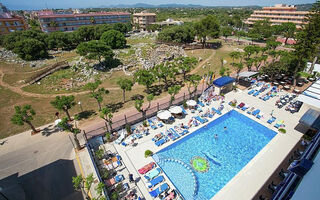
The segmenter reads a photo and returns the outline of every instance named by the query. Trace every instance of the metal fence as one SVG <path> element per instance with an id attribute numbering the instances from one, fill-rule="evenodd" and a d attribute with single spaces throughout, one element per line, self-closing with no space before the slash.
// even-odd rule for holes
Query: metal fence
<path id="1" fill-rule="evenodd" d="M 111 131 L 117 131 L 121 129 L 125 128 L 126 124 L 132 125 L 142 121 L 144 120 L 143 114 L 141 113 L 137 113 L 129 116 L 124 115 L 123 118 L 112 122 L 112 127 L 105 123 L 105 125 L 90 131 L 87 131 L 83 130 L 86 140 L 96 136 L 101 136 L 105 134 L 108 130 Z M 167 102 L 160 104 L 159 103 L 155 106 L 149 108 L 146 113 L 146 118 L 149 118 L 155 116 L 159 110 L 164 110 L 169 108 L 170 106 L 170 101 L 167 101 Z M 184 101 L 191 98 L 198 97 L 200 96 L 203 91 L 201 90 L 197 90 L 190 98 L 190 95 L 185 93 L 181 96 L 177 97 L 172 103 L 172 105 L 178 105 L 182 103 Z"/>

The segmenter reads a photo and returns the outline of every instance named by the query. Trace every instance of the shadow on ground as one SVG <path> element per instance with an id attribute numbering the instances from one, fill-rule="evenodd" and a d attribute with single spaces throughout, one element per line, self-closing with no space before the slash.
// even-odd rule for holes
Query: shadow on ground
<path id="1" fill-rule="evenodd" d="M 72 160 L 63 160 L 61 159 L 56 161 L 38 169 L 21 176 L 18 176 L 18 173 L 12 175 L 0 180 L 0 185 L 2 188 L 2 193 L 7 196 L 8 199 L 31 200 L 83 200 L 81 192 L 75 191 L 72 184 L 72 177 L 76 175 L 74 164 Z"/>

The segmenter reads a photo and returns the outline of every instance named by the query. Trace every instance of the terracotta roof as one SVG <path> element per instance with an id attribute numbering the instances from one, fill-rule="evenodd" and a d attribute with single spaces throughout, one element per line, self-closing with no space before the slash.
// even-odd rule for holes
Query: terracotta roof
<path id="1" fill-rule="evenodd" d="M 156 16 L 156 14 L 154 13 L 134 13 L 133 16 Z"/>

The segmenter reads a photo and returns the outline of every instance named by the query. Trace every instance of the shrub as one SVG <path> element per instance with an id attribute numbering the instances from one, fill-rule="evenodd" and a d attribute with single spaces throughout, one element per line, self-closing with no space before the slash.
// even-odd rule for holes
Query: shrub
<path id="1" fill-rule="evenodd" d="M 98 149 L 100 150 L 95 151 L 95 156 L 100 160 L 103 158 L 104 154 L 104 150 L 102 149 Z"/>
<path id="2" fill-rule="evenodd" d="M 110 172 L 106 169 L 103 168 L 101 171 L 101 177 L 104 179 L 108 179 L 110 175 Z"/>
<path id="3" fill-rule="evenodd" d="M 130 124 L 126 124 L 125 127 L 126 130 L 129 135 L 131 134 L 131 128 Z"/>
<path id="4" fill-rule="evenodd" d="M 278 131 L 284 134 L 285 132 L 286 134 L 286 130 L 282 128 L 281 127 Z"/>
<path id="5" fill-rule="evenodd" d="M 145 156 L 146 158 L 153 155 L 153 152 L 150 150 L 146 150 L 145 152 Z"/>
<path id="6" fill-rule="evenodd" d="M 109 132 L 107 132 L 105 136 L 105 140 L 108 142 L 111 142 L 111 133 Z"/>
<path id="7" fill-rule="evenodd" d="M 119 193 L 116 191 L 114 191 L 111 195 L 111 199 L 114 200 L 118 200 L 119 196 Z"/>
<path id="8" fill-rule="evenodd" d="M 184 100 L 183 103 L 183 107 L 186 109 L 188 106 L 186 102 L 186 100 Z"/>
<path id="9" fill-rule="evenodd" d="M 236 107 L 236 103 L 231 103 L 232 108 L 233 107 Z"/>
<path id="10" fill-rule="evenodd" d="M 148 124 L 146 120 L 143 121 L 143 126 L 147 127 L 148 125 Z"/>

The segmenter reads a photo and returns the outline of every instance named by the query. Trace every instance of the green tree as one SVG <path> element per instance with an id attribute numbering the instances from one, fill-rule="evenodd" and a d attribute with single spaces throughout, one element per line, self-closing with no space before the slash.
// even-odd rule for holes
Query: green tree
<path id="1" fill-rule="evenodd" d="M 175 86 L 172 86 L 168 88 L 168 92 L 170 95 L 170 105 L 171 107 L 172 103 L 175 99 L 175 95 L 178 94 L 181 89 L 181 86 L 177 85 L 173 85 Z"/>
<path id="2" fill-rule="evenodd" d="M 241 52 L 237 51 L 232 51 L 234 52 L 230 52 L 229 55 L 232 59 L 232 63 L 236 62 L 235 61 L 235 59 L 237 59 L 241 58 L 242 55 Z"/>
<path id="3" fill-rule="evenodd" d="M 106 107 L 102 108 L 102 109 L 100 113 L 100 118 L 104 119 L 106 123 L 107 122 L 108 123 L 111 129 L 112 129 L 112 120 L 113 116 L 112 111 L 110 108 Z M 107 128 L 108 130 L 108 127 Z"/>
<path id="4" fill-rule="evenodd" d="M 227 37 L 231 36 L 233 31 L 232 27 L 228 26 L 225 26 L 221 28 L 221 36 L 222 34 L 225 38 L 225 42 L 227 42 Z"/>
<path id="5" fill-rule="evenodd" d="M 235 34 L 237 38 L 238 43 L 240 44 L 240 37 L 242 37 L 246 36 L 246 32 L 242 31 L 236 31 Z"/>
<path id="6" fill-rule="evenodd" d="M 162 79 L 165 85 L 165 89 L 168 89 L 169 84 L 169 80 L 174 78 L 175 76 L 174 70 L 174 66 L 170 65 L 167 63 L 162 63 L 157 65 L 156 65 L 153 70 L 158 72 L 156 73 L 158 77 L 158 78 Z"/>
<path id="7" fill-rule="evenodd" d="M 145 109 L 143 109 L 143 105 L 144 101 L 143 99 L 136 99 L 135 101 L 135 105 L 134 105 L 138 112 L 141 112 L 144 119 L 146 119 L 146 114 L 147 110 L 151 107 L 151 102 L 154 98 L 154 95 L 153 94 L 149 94 L 147 97 L 148 105 Z"/>
<path id="8" fill-rule="evenodd" d="M 93 40 L 85 43 L 80 43 L 77 48 L 77 53 L 82 56 L 84 56 L 88 59 L 92 59 L 100 61 L 99 62 L 100 65 L 102 61 L 102 58 L 104 58 L 106 62 L 112 59 L 114 55 L 114 54 L 111 48 L 110 47 L 105 45 L 102 41 Z"/>
<path id="9" fill-rule="evenodd" d="M 196 32 L 196 34 L 200 40 L 204 48 L 206 41 L 207 37 L 217 38 L 219 36 L 220 30 L 220 25 L 216 17 L 212 15 L 209 15 L 202 19 L 194 25 Z"/>
<path id="10" fill-rule="evenodd" d="M 255 45 L 249 45 L 244 48 L 244 59 L 246 62 L 247 67 L 250 72 L 252 67 L 252 66 L 254 63 L 255 59 L 251 57 L 255 54 L 257 55 L 260 52 L 261 48 L 259 46 Z"/>
<path id="11" fill-rule="evenodd" d="M 287 44 L 287 40 L 290 38 L 293 38 L 295 36 L 296 26 L 295 24 L 291 22 L 286 22 L 288 23 L 283 23 L 279 26 L 281 26 L 281 30 L 282 34 L 285 38 L 285 44 Z"/>
<path id="12" fill-rule="evenodd" d="M 241 63 L 233 63 L 233 65 L 236 69 L 237 76 L 236 79 L 240 78 L 239 77 L 239 74 L 243 68 L 244 68 L 243 63 L 239 62 Z"/>
<path id="13" fill-rule="evenodd" d="M 61 110 L 65 112 L 67 116 L 70 121 L 72 120 L 69 113 L 69 110 L 76 105 L 75 99 L 76 98 L 72 95 L 68 96 L 56 96 L 55 100 L 51 101 L 50 104 L 55 108 L 59 110 Z"/>
<path id="14" fill-rule="evenodd" d="M 36 39 L 23 39 L 25 40 L 21 40 L 15 43 L 15 48 L 13 49 L 14 53 L 18 54 L 18 56 L 24 60 L 28 60 L 28 61 L 32 60 L 36 60 L 49 57 L 48 56 L 48 53 L 46 47 L 46 45 L 42 42 Z"/>
<path id="15" fill-rule="evenodd" d="M 271 23 L 267 20 L 259 20 L 254 23 L 252 29 L 249 30 L 248 35 L 248 36 L 252 38 L 252 40 L 261 40 L 266 39 L 272 36 L 273 32 L 272 33 Z"/>
<path id="16" fill-rule="evenodd" d="M 73 135 L 74 140 L 76 147 L 77 150 L 80 150 L 81 148 L 80 142 L 79 141 L 77 137 L 77 135 L 81 132 L 80 129 L 76 128 L 73 127 L 73 125 L 68 123 L 68 118 L 66 117 L 62 119 L 61 122 L 58 123 L 58 126 L 64 130 L 72 133 Z"/>
<path id="17" fill-rule="evenodd" d="M 151 91 L 150 90 L 151 85 L 155 82 L 155 78 L 154 74 L 150 71 L 145 69 L 140 69 L 142 70 L 138 70 L 134 75 L 135 80 L 138 84 L 146 86 L 147 92 Z"/>
<path id="18" fill-rule="evenodd" d="M 59 49 L 57 48 L 66 49 L 72 49 L 73 47 L 69 39 L 70 39 L 66 33 L 62 32 L 53 32 L 49 34 L 46 40 L 46 42 L 48 49 Z"/>
<path id="19" fill-rule="evenodd" d="M 196 74 L 192 74 L 194 75 L 191 75 L 187 78 L 185 82 L 186 82 L 188 91 L 189 93 L 190 98 L 191 98 L 193 93 L 195 93 L 200 82 L 201 78 L 202 77 Z M 192 92 L 191 89 L 193 86 L 194 88 L 194 89 Z"/>
<path id="20" fill-rule="evenodd" d="M 117 83 L 122 90 L 123 92 L 123 101 L 125 104 L 125 92 L 127 91 L 131 91 L 132 88 L 134 84 L 132 80 L 124 78 L 120 78 L 117 82 Z"/>
<path id="21" fill-rule="evenodd" d="M 151 24 L 147 26 L 147 31 L 152 32 L 154 32 L 160 29 L 160 25 L 158 24 Z"/>
<path id="22" fill-rule="evenodd" d="M 195 36 L 195 32 L 194 28 L 190 25 L 183 25 L 181 26 L 174 26 L 168 27 L 164 29 L 158 34 L 157 39 L 158 41 L 163 42 L 183 43 L 190 43 L 194 41 Z"/>
<path id="23" fill-rule="evenodd" d="M 180 57 L 176 59 L 177 65 L 178 65 L 178 69 L 182 72 L 183 76 L 183 80 L 184 82 L 186 78 L 186 74 L 190 72 L 196 65 L 198 62 L 196 58 L 192 57 Z"/>
<path id="24" fill-rule="evenodd" d="M 87 89 L 90 91 L 90 97 L 94 98 L 97 102 L 99 111 L 101 110 L 101 104 L 103 100 L 103 95 L 109 93 L 109 90 L 105 90 L 104 88 L 99 88 L 99 86 L 102 82 L 99 80 L 94 81 L 96 82 L 91 82 L 86 84 L 85 87 Z"/>
<path id="25" fill-rule="evenodd" d="M 80 41 L 85 42 L 91 41 L 91 40 L 95 39 L 95 30 L 94 26 L 80 26 L 76 31 L 76 33 L 78 36 L 80 40 Z"/>
<path id="26" fill-rule="evenodd" d="M 115 24 L 111 27 L 115 30 L 120 32 L 124 34 L 131 30 L 132 28 L 130 23 L 125 24 L 123 23 L 117 23 Z"/>
<path id="27" fill-rule="evenodd" d="M 90 199 L 89 195 L 88 194 L 92 185 L 94 181 L 93 174 L 89 174 L 86 178 L 84 178 L 80 175 L 76 176 L 77 177 L 72 177 L 72 181 L 74 189 L 79 191 L 80 190 L 84 191 L 86 198 L 86 199 Z"/>
<path id="28" fill-rule="evenodd" d="M 37 115 L 36 114 L 36 113 L 32 107 L 30 107 L 32 106 L 28 104 L 21 107 L 22 106 L 16 106 L 14 107 L 15 111 L 15 114 L 12 116 L 11 121 L 14 124 L 22 126 L 25 123 L 29 125 L 34 133 L 38 132 L 34 126 L 31 122 L 33 120 L 33 116 Z"/>
<path id="29" fill-rule="evenodd" d="M 109 46 L 113 49 L 120 49 L 125 47 L 126 45 L 126 40 L 123 33 L 120 32 L 116 30 L 110 30 L 108 31 L 103 33 L 100 39 L 105 45 Z"/>

